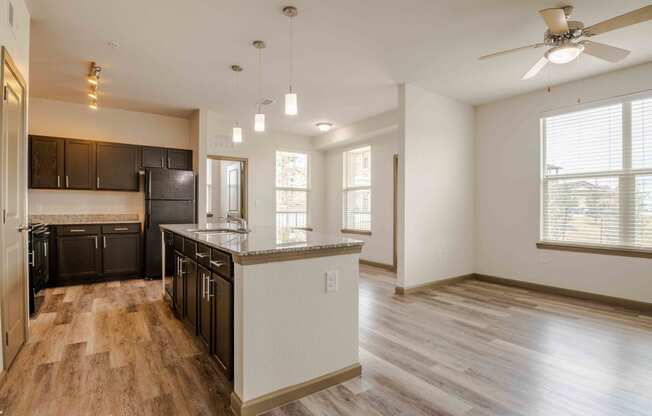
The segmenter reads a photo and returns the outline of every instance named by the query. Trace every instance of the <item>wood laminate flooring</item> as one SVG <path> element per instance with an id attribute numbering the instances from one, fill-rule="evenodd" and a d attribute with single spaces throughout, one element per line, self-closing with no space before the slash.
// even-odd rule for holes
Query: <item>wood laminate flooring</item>
<path id="1" fill-rule="evenodd" d="M 652 317 L 606 305 L 472 280 L 403 297 L 393 294 L 395 278 L 366 267 L 361 269 L 360 296 L 360 354 L 363 376 L 268 412 L 265 416 L 335 416 L 339 415 L 400 416 L 453 415 L 476 416 L 549 416 L 652 415 Z M 160 282 L 130 281 L 48 289 L 40 315 L 32 321 L 30 342 L 19 355 L 0 388 L 0 408 L 4 415 L 225 415 L 230 387 L 160 297 Z"/>

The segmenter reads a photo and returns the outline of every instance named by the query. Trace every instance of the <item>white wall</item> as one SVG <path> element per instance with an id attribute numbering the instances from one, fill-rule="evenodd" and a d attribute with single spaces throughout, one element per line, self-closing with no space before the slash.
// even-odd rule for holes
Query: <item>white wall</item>
<path id="1" fill-rule="evenodd" d="M 403 136 L 400 152 L 400 189 L 404 190 L 399 200 L 399 283 L 403 287 L 413 287 L 424 283 L 467 274 L 473 273 L 474 193 L 474 111 L 472 107 L 440 95 L 429 92 L 408 83 L 399 88 L 400 131 Z"/>
<path id="2" fill-rule="evenodd" d="M 37 98 L 32 98 L 30 102 L 29 117 L 29 133 L 32 134 L 81 139 L 178 148 L 191 148 L 189 120 L 180 118 L 100 107 L 96 112 L 84 105 Z M 137 192 L 28 190 L 28 209 L 30 214 L 84 214 L 107 213 L 139 213 L 142 220 L 143 200 L 143 192 Z"/>
<path id="3" fill-rule="evenodd" d="M 326 202 L 325 218 L 328 232 L 332 234 L 341 234 L 342 224 L 342 216 L 343 152 L 354 148 L 371 145 L 371 168 L 372 172 L 371 205 L 372 216 L 371 221 L 372 235 L 343 234 L 341 235 L 365 241 L 365 245 L 361 254 L 361 259 L 391 265 L 393 264 L 393 242 L 394 166 L 394 156 L 399 150 L 399 136 L 398 127 L 376 136 L 360 140 L 347 140 L 348 146 L 338 147 L 328 150 L 326 154 Z"/>
<path id="4" fill-rule="evenodd" d="M 248 182 L 247 186 L 248 198 L 248 220 L 252 226 L 275 226 L 275 150 L 290 150 L 306 152 L 310 155 L 310 170 L 311 176 L 309 208 L 309 224 L 317 231 L 324 231 L 323 216 L 324 194 L 324 153 L 314 149 L 313 140 L 308 137 L 273 132 L 257 133 L 243 129 L 243 143 L 237 144 L 232 143 L 231 138 L 232 121 L 223 119 L 218 113 L 207 110 L 200 110 L 207 117 L 206 134 L 202 136 L 200 146 L 206 145 L 206 155 L 239 157 L 248 159 Z M 206 174 L 205 160 L 200 165 L 199 177 L 204 178 Z M 205 179 L 204 184 L 200 184 L 200 196 L 205 193 Z M 199 219 L 205 218 L 205 202 L 201 207 L 203 212 Z"/>
<path id="5" fill-rule="evenodd" d="M 544 250 L 539 250 L 534 246 L 539 237 L 539 174 L 540 152 L 539 118 L 541 112 L 574 105 L 579 101 L 588 102 L 636 92 L 652 88 L 652 64 L 647 64 L 551 88 L 551 93 L 539 91 L 480 106 L 476 110 L 476 250 L 475 271 L 484 274 L 652 303 L 652 260 L 637 258 Z"/>

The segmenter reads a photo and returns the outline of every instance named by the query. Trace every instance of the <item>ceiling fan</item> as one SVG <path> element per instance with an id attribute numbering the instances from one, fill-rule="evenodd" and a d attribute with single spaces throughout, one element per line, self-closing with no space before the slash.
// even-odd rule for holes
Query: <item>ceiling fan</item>
<path id="1" fill-rule="evenodd" d="M 518 48 L 498 52 L 483 56 L 478 59 L 486 59 L 521 50 L 544 47 L 550 47 L 522 78 L 524 80 L 535 76 L 550 62 L 556 64 L 565 64 L 571 62 L 583 53 L 614 63 L 623 60 L 631 51 L 588 40 L 587 38 L 642 22 L 652 20 L 652 4 L 622 15 L 585 27 L 583 23 L 578 21 L 568 20 L 573 10 L 573 6 L 566 6 L 559 8 L 550 8 L 539 11 L 548 28 L 545 33 L 543 42 Z"/>

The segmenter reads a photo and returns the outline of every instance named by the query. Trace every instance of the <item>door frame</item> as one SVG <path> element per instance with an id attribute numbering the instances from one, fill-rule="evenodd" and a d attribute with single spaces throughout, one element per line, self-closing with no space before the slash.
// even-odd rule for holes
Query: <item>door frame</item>
<path id="1" fill-rule="evenodd" d="M 28 95 L 26 82 L 6 48 L 3 45 L 0 54 L 0 85 L 4 90 L 5 76 L 5 65 L 7 66 L 22 88 L 22 123 L 21 130 L 23 137 L 20 150 L 22 161 L 23 177 L 21 181 L 21 189 L 25 191 L 23 204 L 24 208 L 22 223 L 27 224 L 27 180 L 28 176 L 27 157 L 28 148 L 27 133 L 27 99 Z M 24 333 L 25 343 L 29 342 L 29 332 L 28 328 L 29 322 L 29 299 L 28 295 L 29 287 L 29 282 L 28 275 L 29 271 L 27 249 L 27 240 L 24 233 L 20 233 L 23 239 L 23 249 L 25 262 L 23 262 L 24 274 L 24 295 L 23 299 L 24 305 Z M 7 329 L 5 311 L 6 302 L 5 300 L 4 281 L 0 281 L 0 308 L 1 314 L 0 325 L 2 337 L 2 367 L 1 371 L 6 371 L 9 367 L 7 362 L 5 336 Z M 0 99 L 0 138 L 2 138 L 2 131 L 4 128 L 2 115 L 4 112 L 4 99 Z M 4 194 L 4 179 L 3 172 L 0 168 L 0 196 Z M 4 227 L 0 227 L 0 247 L 4 242 Z M 0 161 L 3 156 L 2 151 L 4 147 L 4 143 L 0 142 Z M 0 197 L 0 204 L 3 210 L 5 208 L 3 198 Z M 0 271 L 4 266 L 2 257 L 0 254 Z"/>
<path id="2" fill-rule="evenodd" d="M 397 272 L 398 260 L 398 198 L 399 176 L 399 155 L 394 153 L 393 158 L 393 264 L 392 264 L 394 272 Z"/>
<path id="3" fill-rule="evenodd" d="M 248 221 L 248 207 L 247 203 L 248 199 L 248 158 L 234 157 L 230 156 L 214 155 L 207 155 L 207 160 L 230 161 L 242 162 L 242 167 L 240 181 L 241 189 L 240 204 L 241 208 L 242 218 Z M 242 188 L 244 183 L 244 189 Z"/>

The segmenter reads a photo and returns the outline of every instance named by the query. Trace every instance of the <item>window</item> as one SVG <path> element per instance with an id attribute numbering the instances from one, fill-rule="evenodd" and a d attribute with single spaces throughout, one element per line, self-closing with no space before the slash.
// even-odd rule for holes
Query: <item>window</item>
<path id="1" fill-rule="evenodd" d="M 543 159 L 542 184 L 541 237 L 543 241 L 584 244 L 628 248 L 652 249 L 652 98 L 642 99 L 638 97 L 579 111 L 542 118 L 542 149 Z"/>
<path id="2" fill-rule="evenodd" d="M 206 196 L 206 210 L 207 214 L 213 214 L 212 209 L 212 199 L 213 201 L 212 193 L 213 189 L 212 188 L 212 160 L 208 158 L 207 163 L 207 180 L 206 185 L 207 183 Z"/>
<path id="3" fill-rule="evenodd" d="M 308 227 L 309 171 L 309 155 L 302 153 L 276 151 L 276 221 L 277 227 Z"/>
<path id="4" fill-rule="evenodd" d="M 371 148 L 368 146 L 351 150 L 343 152 L 343 229 L 347 230 L 369 232 L 371 231 Z"/>

